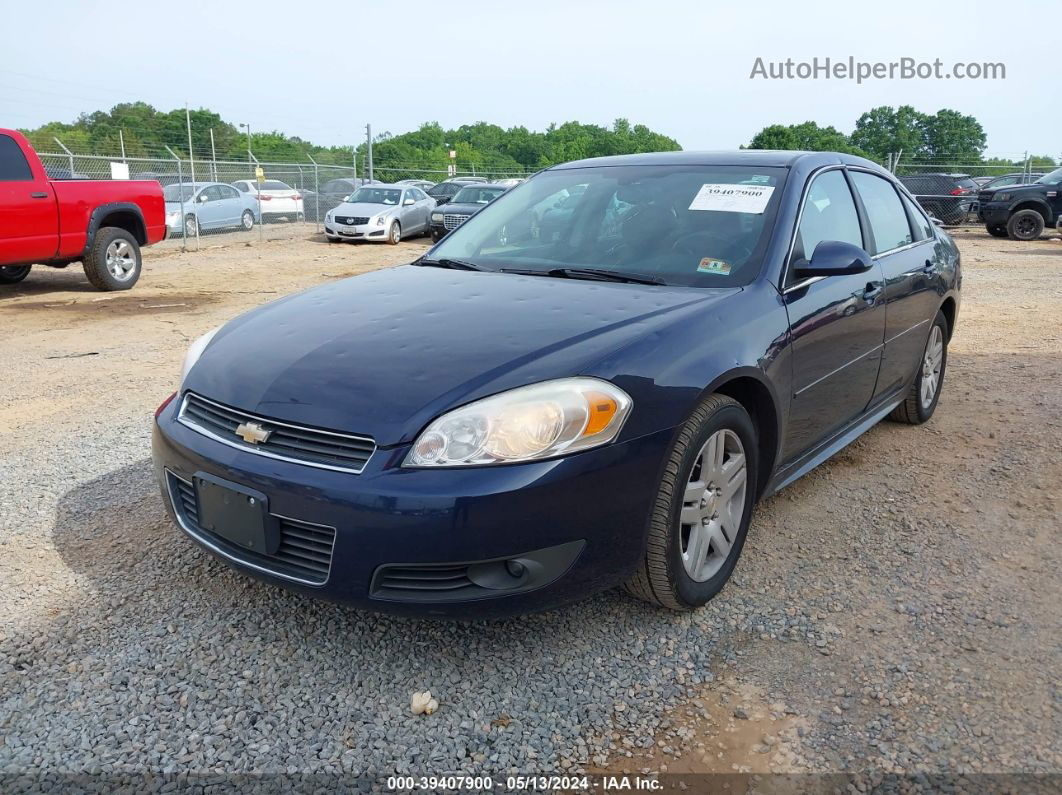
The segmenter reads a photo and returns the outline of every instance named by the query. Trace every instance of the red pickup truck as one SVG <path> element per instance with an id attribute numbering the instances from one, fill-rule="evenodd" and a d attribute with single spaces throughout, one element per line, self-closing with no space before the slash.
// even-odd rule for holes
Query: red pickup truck
<path id="1" fill-rule="evenodd" d="M 39 158 L 24 136 L 13 130 L 0 129 L 0 285 L 17 283 L 25 278 L 35 263 L 60 268 L 80 260 L 90 283 L 100 290 L 122 290 L 131 288 L 139 278 L 142 266 L 141 247 L 161 240 L 165 234 L 165 211 L 162 187 L 154 181 L 53 180 L 49 178 Z"/>

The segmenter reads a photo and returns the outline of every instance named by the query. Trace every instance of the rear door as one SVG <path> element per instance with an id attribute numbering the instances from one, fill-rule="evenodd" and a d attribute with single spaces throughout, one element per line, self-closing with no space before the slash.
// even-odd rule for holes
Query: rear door
<path id="1" fill-rule="evenodd" d="M 58 212 L 53 189 L 39 166 L 33 167 L 16 140 L 8 135 L 0 133 L 0 265 L 25 264 L 43 261 L 55 256 L 58 248 Z"/>
<path id="2" fill-rule="evenodd" d="M 900 194 L 889 180 L 869 172 L 851 170 L 850 176 L 869 223 L 869 251 L 882 268 L 885 280 L 886 325 L 884 355 L 874 397 L 886 396 L 908 382 L 921 358 L 929 331 L 940 301 L 938 290 L 942 282 L 935 235 L 931 224 L 920 212 L 912 219 Z"/>
<path id="3" fill-rule="evenodd" d="M 219 185 L 215 188 L 220 196 L 219 203 L 219 214 L 223 219 L 222 223 L 226 226 L 235 226 L 240 223 L 244 205 L 241 195 L 235 188 L 225 185 Z"/>

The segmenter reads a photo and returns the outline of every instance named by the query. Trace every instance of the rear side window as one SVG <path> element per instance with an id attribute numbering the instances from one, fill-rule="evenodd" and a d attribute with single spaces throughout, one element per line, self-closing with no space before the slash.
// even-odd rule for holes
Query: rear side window
<path id="1" fill-rule="evenodd" d="M 248 192 L 249 190 L 247 183 L 243 182 L 234 183 L 236 188 L 241 192 Z"/>
<path id="2" fill-rule="evenodd" d="M 870 173 L 854 171 L 850 174 L 866 210 L 874 240 L 874 249 L 871 253 L 877 255 L 910 244 L 913 240 L 909 221 L 898 194 L 892 185 L 886 180 Z"/>
<path id="3" fill-rule="evenodd" d="M 906 196 L 901 193 L 901 198 L 907 210 L 916 233 L 916 237 L 920 240 L 927 240 L 934 238 L 934 229 L 932 223 L 921 210 Z"/>
<path id="4" fill-rule="evenodd" d="M 811 184 L 803 208 L 793 254 L 793 261 L 810 260 L 817 245 L 825 240 L 846 242 L 863 248 L 863 241 L 857 211 L 848 183 L 840 170 L 831 170 L 817 176 Z"/>
<path id="5" fill-rule="evenodd" d="M 0 181 L 32 181 L 33 177 L 28 161 L 13 138 L 6 135 L 0 135 Z"/>

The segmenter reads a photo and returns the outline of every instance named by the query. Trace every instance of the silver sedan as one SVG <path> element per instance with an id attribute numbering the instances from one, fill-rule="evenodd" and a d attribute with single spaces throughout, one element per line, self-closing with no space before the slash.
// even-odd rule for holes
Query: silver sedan
<path id="1" fill-rule="evenodd" d="M 330 242 L 349 240 L 385 241 L 395 245 L 403 238 L 429 233 L 429 219 L 431 211 L 437 203 L 418 187 L 398 184 L 372 184 L 360 188 L 346 198 L 344 202 L 326 214 L 324 226 L 326 236 Z"/>

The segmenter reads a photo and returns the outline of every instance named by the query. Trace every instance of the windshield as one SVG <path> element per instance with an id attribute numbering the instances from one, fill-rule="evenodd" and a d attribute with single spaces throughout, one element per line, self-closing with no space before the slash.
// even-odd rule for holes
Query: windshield
<path id="1" fill-rule="evenodd" d="M 505 191 L 504 190 L 475 187 L 464 187 L 455 196 L 453 200 L 455 204 L 465 203 L 472 204 L 487 204 Z"/>
<path id="2" fill-rule="evenodd" d="M 174 184 L 165 187 L 163 191 L 164 193 L 164 201 L 169 202 L 190 201 L 194 194 L 195 190 L 194 186 Z"/>
<path id="3" fill-rule="evenodd" d="M 1053 184 L 1062 182 L 1062 167 L 1046 174 L 1037 180 L 1036 182 L 1040 184 Z"/>
<path id="4" fill-rule="evenodd" d="M 545 171 L 510 191 L 453 231 L 432 251 L 432 259 L 454 258 L 489 270 L 512 269 L 547 271 L 558 268 L 591 268 L 657 278 L 668 284 L 707 287 L 747 284 L 757 276 L 780 199 L 786 173 L 784 168 L 671 165 L 667 166 L 613 166 Z"/>
<path id="5" fill-rule="evenodd" d="M 346 200 L 352 203 L 367 203 L 372 204 L 395 205 L 399 204 L 402 191 L 399 189 L 384 189 L 373 187 L 362 187 L 349 196 Z"/>

